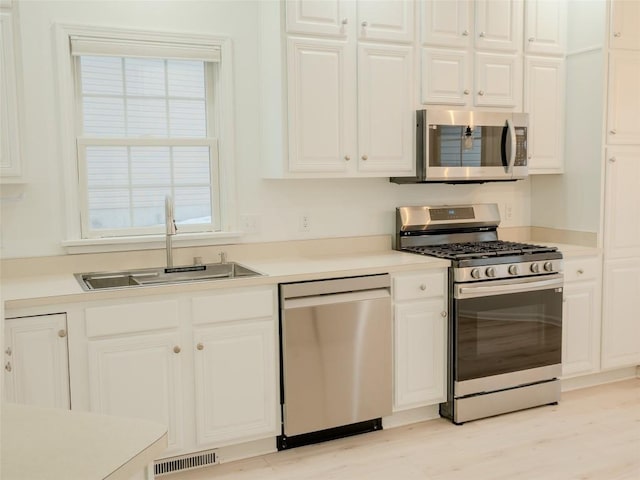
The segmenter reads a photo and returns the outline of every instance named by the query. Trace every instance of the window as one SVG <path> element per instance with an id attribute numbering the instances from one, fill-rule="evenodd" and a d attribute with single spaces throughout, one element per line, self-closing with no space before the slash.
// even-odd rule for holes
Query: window
<path id="1" fill-rule="evenodd" d="M 165 231 L 165 198 L 170 195 L 175 204 L 175 217 L 180 232 L 220 232 L 223 227 L 225 193 L 221 187 L 220 144 L 218 128 L 223 110 L 221 96 L 221 47 L 225 42 L 214 39 L 200 43 L 197 39 L 175 35 L 167 37 L 115 31 L 109 35 L 89 34 L 86 28 L 79 27 L 80 35 L 68 28 L 63 31 L 69 50 L 74 89 L 72 114 L 75 121 L 74 150 L 77 191 L 74 201 L 66 204 L 77 206 L 80 220 L 78 228 L 71 225 L 71 238 L 84 239 L 111 238 L 161 234 Z"/>

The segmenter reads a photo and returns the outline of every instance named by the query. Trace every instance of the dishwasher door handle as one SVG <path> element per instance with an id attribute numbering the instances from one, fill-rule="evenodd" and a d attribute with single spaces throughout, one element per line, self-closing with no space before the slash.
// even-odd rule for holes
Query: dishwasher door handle
<path id="1" fill-rule="evenodd" d="M 390 294 L 388 289 L 376 289 L 372 290 L 322 295 L 288 299 L 284 300 L 284 310 L 299 308 L 312 307 L 332 304 L 353 302 L 370 300 L 384 298 L 390 298 Z"/>

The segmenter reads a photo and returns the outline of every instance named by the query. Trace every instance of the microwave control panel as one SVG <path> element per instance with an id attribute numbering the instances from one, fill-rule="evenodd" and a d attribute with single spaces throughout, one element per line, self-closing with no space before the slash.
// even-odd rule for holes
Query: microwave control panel
<path id="1" fill-rule="evenodd" d="M 527 127 L 515 127 L 516 141 L 516 154 L 514 164 L 514 166 L 527 166 Z"/>

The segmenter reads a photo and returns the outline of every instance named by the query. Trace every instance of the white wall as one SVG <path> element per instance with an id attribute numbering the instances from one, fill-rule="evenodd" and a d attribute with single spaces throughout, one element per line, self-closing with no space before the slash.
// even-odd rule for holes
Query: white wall
<path id="1" fill-rule="evenodd" d="M 565 175 L 536 176 L 532 180 L 532 206 L 531 215 L 532 225 L 585 232 L 600 232 L 601 221 L 603 124 L 604 118 L 603 110 L 605 102 L 605 53 L 604 49 L 606 18 L 606 2 L 602 0 L 574 1 L 568 3 L 568 46 L 566 72 Z"/>
<path id="2" fill-rule="evenodd" d="M 266 180 L 262 178 L 258 140 L 259 119 L 256 110 L 259 100 L 259 79 L 256 74 L 258 61 L 258 1 L 104 1 L 100 0 L 60 1 L 21 0 L 19 4 L 21 44 L 24 76 L 24 98 L 22 112 L 24 116 L 23 149 L 27 174 L 23 200 L 1 203 L 2 257 L 48 256 L 66 253 L 59 243 L 64 239 L 63 188 L 60 158 L 52 25 L 56 22 L 222 35 L 232 37 L 234 52 L 235 88 L 237 213 L 259 216 L 259 233 L 245 235 L 242 242 L 251 242 L 394 233 L 394 207 L 407 204 L 450 204 L 470 202 L 497 202 L 503 211 L 506 205 L 511 205 L 512 217 L 503 221 L 503 226 L 526 226 L 530 224 L 530 184 L 528 180 L 505 184 L 465 185 L 394 185 L 386 179 L 330 180 Z M 310 232 L 299 232 L 299 217 L 302 213 L 310 217 Z"/>

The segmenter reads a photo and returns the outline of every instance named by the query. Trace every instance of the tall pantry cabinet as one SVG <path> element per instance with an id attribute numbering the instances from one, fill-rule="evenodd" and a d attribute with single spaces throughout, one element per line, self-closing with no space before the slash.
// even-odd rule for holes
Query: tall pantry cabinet
<path id="1" fill-rule="evenodd" d="M 607 60 L 607 100 L 606 104 L 604 224 L 603 326 L 602 333 L 602 369 L 640 365 L 640 315 L 638 311 L 638 300 L 640 296 L 640 184 L 640 86 L 640 1 L 615 0 L 610 3 Z"/>

